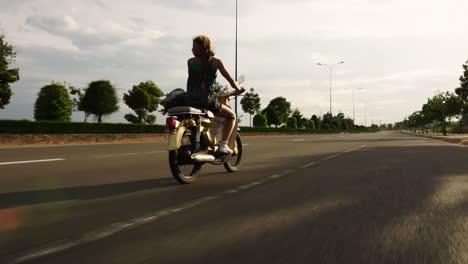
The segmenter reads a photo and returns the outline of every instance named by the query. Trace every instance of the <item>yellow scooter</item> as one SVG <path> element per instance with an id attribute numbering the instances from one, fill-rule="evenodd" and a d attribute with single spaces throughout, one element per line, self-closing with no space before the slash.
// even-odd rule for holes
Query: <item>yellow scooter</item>
<path id="1" fill-rule="evenodd" d="M 169 109 L 167 112 L 169 116 L 166 120 L 166 130 L 169 134 L 168 146 L 169 156 L 169 163 L 172 174 L 179 183 L 186 184 L 194 182 L 198 177 L 202 166 L 207 163 L 217 165 L 223 165 L 228 172 L 235 172 L 239 170 L 243 155 L 241 138 L 238 132 L 237 122 L 235 122 L 235 127 L 228 142 L 229 148 L 233 150 L 232 154 L 228 155 L 218 152 L 218 142 L 220 141 L 226 119 L 221 117 L 215 117 L 211 111 L 199 109 L 187 106 L 177 106 Z M 216 94 L 215 95 L 221 104 L 228 105 L 229 98 L 237 93 L 233 92 Z"/>

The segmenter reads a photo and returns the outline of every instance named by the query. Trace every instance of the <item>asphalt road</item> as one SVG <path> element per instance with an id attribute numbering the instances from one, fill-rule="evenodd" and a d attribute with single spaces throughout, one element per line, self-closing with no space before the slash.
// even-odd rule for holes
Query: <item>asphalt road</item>
<path id="1" fill-rule="evenodd" d="M 179 185 L 170 174 L 167 162 L 166 143 L 121 144 L 7 148 L 0 148 L 0 263 L 244 263 L 468 263 L 468 147 L 392 132 L 382 132 L 374 134 L 255 137 L 245 137 L 243 168 L 237 173 L 227 173 L 222 166 L 205 165 L 196 184 Z"/>

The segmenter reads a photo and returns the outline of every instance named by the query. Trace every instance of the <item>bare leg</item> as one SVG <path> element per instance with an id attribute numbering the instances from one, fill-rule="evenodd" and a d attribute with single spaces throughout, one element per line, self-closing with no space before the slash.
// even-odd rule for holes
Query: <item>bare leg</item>
<path id="1" fill-rule="evenodd" d="M 236 116 L 234 112 L 228 106 L 224 105 L 222 105 L 220 111 L 215 115 L 217 116 L 226 118 L 226 123 L 224 127 L 223 133 L 221 141 L 227 142 L 233 130 L 236 119 Z"/>

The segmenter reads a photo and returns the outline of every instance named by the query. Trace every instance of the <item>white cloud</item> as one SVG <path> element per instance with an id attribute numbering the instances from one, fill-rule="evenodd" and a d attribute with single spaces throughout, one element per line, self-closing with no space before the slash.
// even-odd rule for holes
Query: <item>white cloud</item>
<path id="1" fill-rule="evenodd" d="M 374 117 L 389 122 L 397 121 L 419 108 L 435 90 L 452 90 L 457 86 L 462 64 L 467 58 L 468 35 L 465 34 L 465 12 L 468 8 L 468 2 L 461 0 L 437 1 L 369 0 L 296 0 L 292 1 L 274 0 L 239 1 L 238 72 L 247 76 L 246 87 L 253 87 L 259 92 L 264 107 L 273 97 L 284 96 L 307 116 L 327 112 L 329 107 L 329 69 L 317 66 L 317 62 L 332 64 L 344 60 L 345 64 L 333 69 L 333 111 L 342 110 L 348 116 L 352 115 L 351 93 L 342 89 L 361 87 L 367 89 L 356 94 L 356 111 L 363 124 L 363 108 L 366 101 Z M 2 116 L 19 117 L 18 111 L 27 111 L 24 104 L 33 102 L 38 88 L 50 80 L 67 81 L 82 88 L 95 79 L 109 79 L 124 91 L 130 89 L 131 85 L 146 80 L 153 80 L 166 92 L 178 87 L 184 87 L 186 82 L 186 59 L 191 56 L 191 37 L 201 33 L 209 35 L 213 40 L 218 57 L 222 59 L 230 73 L 234 76 L 234 30 L 235 0 L 144 0 L 136 2 L 102 0 L 66 1 L 44 0 L 0 0 L 0 28 L 7 33 L 7 40 L 18 48 L 17 64 L 20 68 L 21 80 L 13 85 L 16 94 L 8 108 L 0 112 Z M 123 121 L 123 111 L 110 117 L 110 121 Z M 217 80 L 227 85 L 221 76 Z"/>
<path id="2" fill-rule="evenodd" d="M 155 29 L 149 28 L 139 29 L 135 29 L 110 20 L 98 21 L 93 25 L 89 26 L 80 26 L 78 22 L 70 15 L 65 15 L 62 17 L 51 17 L 34 15 L 27 18 L 26 25 L 36 29 L 42 30 L 53 36 L 63 38 L 71 41 L 76 48 L 80 50 L 87 50 L 104 47 L 116 49 L 121 45 L 139 46 L 146 45 L 163 36 L 163 33 Z"/>

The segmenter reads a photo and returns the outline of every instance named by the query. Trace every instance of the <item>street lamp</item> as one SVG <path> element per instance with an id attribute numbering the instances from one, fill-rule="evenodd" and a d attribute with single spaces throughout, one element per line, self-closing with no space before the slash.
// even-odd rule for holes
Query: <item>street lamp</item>
<path id="1" fill-rule="evenodd" d="M 341 61 L 341 62 L 331 65 L 319 63 L 317 63 L 317 65 L 322 66 L 327 66 L 329 68 L 330 76 L 330 113 L 333 117 L 332 112 L 332 98 L 331 94 L 332 82 L 332 68 L 337 65 L 339 64 L 343 64 L 344 62 L 345 61 Z"/>
<path id="2" fill-rule="evenodd" d="M 352 89 L 352 94 L 353 110 L 353 122 L 355 122 L 355 99 L 354 92 L 358 90 L 364 90 L 364 88 L 360 88 L 354 89 L 352 87 L 351 91 Z M 350 89 L 346 89 L 344 90 L 348 90 Z"/>
<path id="3" fill-rule="evenodd" d="M 237 83 L 238 79 L 237 74 L 238 76 L 237 67 L 237 36 L 238 18 L 238 7 L 237 2 L 238 2 L 237 0 L 235 1 L 236 7 L 236 11 L 235 28 L 235 80 Z M 238 116 L 237 113 L 238 102 L 238 97 L 236 94 L 235 99 L 235 112 L 236 116 Z"/>

